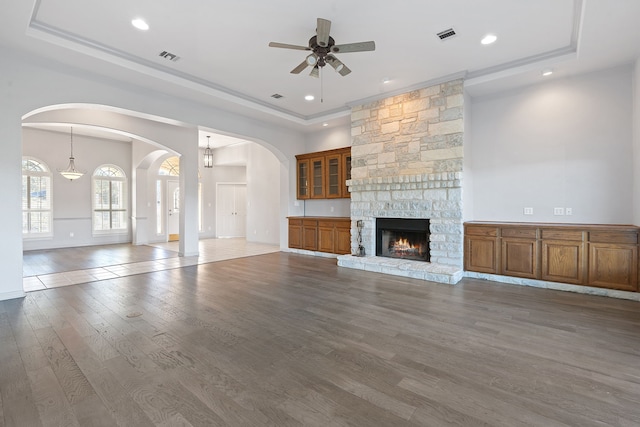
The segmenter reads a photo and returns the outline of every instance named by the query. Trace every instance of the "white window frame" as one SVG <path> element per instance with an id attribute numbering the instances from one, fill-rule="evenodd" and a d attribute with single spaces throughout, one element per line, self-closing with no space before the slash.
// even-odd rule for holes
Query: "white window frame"
<path id="1" fill-rule="evenodd" d="M 128 181 L 125 173 L 123 169 L 116 165 L 110 164 L 103 164 L 96 168 L 92 176 L 91 194 L 92 204 L 92 231 L 93 235 L 119 234 L 125 234 L 129 232 L 128 207 Z M 124 212 L 124 225 L 122 228 L 96 229 L 95 214 L 98 212 L 109 212 L 109 221 L 110 227 L 113 227 L 113 212 Z M 105 209 L 96 207 L 96 186 L 98 181 L 109 181 L 109 208 Z M 122 194 L 120 195 L 123 208 L 115 209 L 110 205 L 113 199 L 112 194 L 113 182 L 122 182 Z M 114 176 L 98 175 L 99 172 L 105 168 L 111 168 L 117 170 L 122 176 Z"/>
<path id="2" fill-rule="evenodd" d="M 27 177 L 27 209 L 24 208 L 24 198 L 22 201 L 22 212 L 28 214 L 32 212 L 45 212 L 49 213 L 48 228 L 49 231 L 43 232 L 38 232 L 32 231 L 30 220 L 30 215 L 27 215 L 28 220 L 27 231 L 25 231 L 24 222 L 23 225 L 23 239 L 34 239 L 49 238 L 53 236 L 53 177 L 50 169 L 46 163 L 34 157 L 26 156 L 22 156 L 22 163 L 31 161 L 36 163 L 44 170 L 38 171 L 25 170 L 23 165 L 22 172 L 22 178 Z M 48 187 L 49 193 L 48 197 L 49 201 L 49 209 L 36 209 L 31 207 L 31 197 L 28 196 L 31 192 L 30 190 L 31 182 L 30 177 L 49 177 L 49 183 Z"/>

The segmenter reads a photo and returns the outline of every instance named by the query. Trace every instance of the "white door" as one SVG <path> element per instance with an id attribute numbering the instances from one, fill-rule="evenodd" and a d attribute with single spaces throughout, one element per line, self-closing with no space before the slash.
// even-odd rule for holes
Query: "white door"
<path id="1" fill-rule="evenodd" d="M 246 184 L 233 184 L 219 183 L 217 187 L 216 208 L 217 215 L 216 228 L 217 237 L 246 237 Z"/>
<path id="2" fill-rule="evenodd" d="M 166 215 L 167 221 L 167 236 L 169 241 L 178 240 L 179 236 L 179 227 L 180 205 L 180 198 L 179 181 L 167 181 Z"/>

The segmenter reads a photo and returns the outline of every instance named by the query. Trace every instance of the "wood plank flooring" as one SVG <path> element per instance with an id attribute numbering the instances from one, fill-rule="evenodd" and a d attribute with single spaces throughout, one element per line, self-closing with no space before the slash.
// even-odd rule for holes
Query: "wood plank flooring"
<path id="1" fill-rule="evenodd" d="M 465 279 L 457 287 L 336 267 L 335 260 L 284 253 L 270 254 L 198 265 L 28 293 L 26 298 L 0 302 L 0 427 L 21 426 L 472 426 L 640 426 L 640 303 L 629 301 Z"/>

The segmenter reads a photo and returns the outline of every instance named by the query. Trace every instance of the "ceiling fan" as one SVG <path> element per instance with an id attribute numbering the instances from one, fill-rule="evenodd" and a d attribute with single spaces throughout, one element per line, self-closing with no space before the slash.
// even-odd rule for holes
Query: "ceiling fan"
<path id="1" fill-rule="evenodd" d="M 320 69 L 328 63 L 341 75 L 346 76 L 352 71 L 338 59 L 334 54 L 343 53 L 369 51 L 375 50 L 375 42 L 371 41 L 352 43 L 340 45 L 336 45 L 334 40 L 330 35 L 331 21 L 317 17 L 317 22 L 316 35 L 310 38 L 307 46 L 303 46 L 274 42 L 269 43 L 269 47 L 284 48 L 289 49 L 311 51 L 304 61 L 291 71 L 292 74 L 299 74 L 309 66 L 313 67 L 311 71 L 310 75 L 314 77 L 319 77 Z"/>

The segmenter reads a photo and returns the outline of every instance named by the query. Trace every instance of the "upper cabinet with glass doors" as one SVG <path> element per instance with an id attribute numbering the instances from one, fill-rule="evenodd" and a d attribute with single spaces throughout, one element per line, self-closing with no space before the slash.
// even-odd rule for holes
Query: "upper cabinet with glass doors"
<path id="1" fill-rule="evenodd" d="M 297 155 L 297 199 L 306 199 L 349 198 L 350 194 L 345 181 L 351 179 L 351 147 L 346 147 L 333 150 Z"/>

